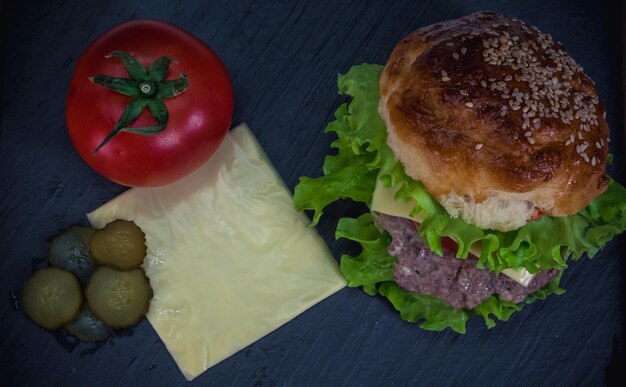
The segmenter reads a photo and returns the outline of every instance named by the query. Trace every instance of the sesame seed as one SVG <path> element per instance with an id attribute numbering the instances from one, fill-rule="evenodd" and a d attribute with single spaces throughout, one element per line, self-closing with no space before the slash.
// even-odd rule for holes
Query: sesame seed
<path id="1" fill-rule="evenodd" d="M 527 137 L 527 141 L 531 144 L 535 144 L 535 141 L 533 137 Z"/>
<path id="2" fill-rule="evenodd" d="M 463 96 L 467 96 L 470 94 L 465 90 L 460 90 L 459 93 Z"/>
<path id="3" fill-rule="evenodd" d="M 446 71 L 442 69 L 441 72 L 442 77 L 447 77 L 448 75 Z"/>
<path id="4" fill-rule="evenodd" d="M 524 133 L 524 137 L 528 137 L 527 138 L 532 136 L 532 132 L 531 131 L 527 131 Z"/>
<path id="5" fill-rule="evenodd" d="M 440 79 L 442 79 L 442 81 L 447 82 L 451 80 L 452 79 L 446 76 L 444 76 Z"/>
<path id="6" fill-rule="evenodd" d="M 462 47 L 461 49 L 461 53 L 464 55 L 466 53 L 467 49 L 466 47 Z"/>
<path id="7" fill-rule="evenodd" d="M 475 148 L 476 151 L 480 150 L 483 146 L 483 144 L 481 143 L 477 143 L 474 148 Z"/>
<path id="8" fill-rule="evenodd" d="M 504 81 L 507 82 L 513 79 L 525 85 L 519 86 L 524 88 L 520 97 L 515 93 L 509 95 L 513 99 L 523 101 L 528 107 L 524 112 L 529 119 L 536 116 L 559 118 L 564 124 L 569 124 L 575 120 L 597 125 L 596 106 L 599 102 L 597 97 L 591 92 L 572 92 L 580 89 L 582 73 L 582 68 L 554 42 L 550 35 L 542 33 L 537 29 L 532 28 L 537 37 L 527 38 L 523 36 L 512 36 L 506 31 L 498 31 L 494 26 L 485 32 L 491 36 L 482 40 L 484 61 L 492 65 L 507 67 L 518 72 L 505 76 Z M 491 90 L 498 89 L 502 98 L 506 98 L 509 93 L 501 88 L 505 88 L 506 84 L 498 83 L 496 87 L 491 86 Z M 523 23 L 517 22 L 524 30 L 528 30 Z M 585 126 L 580 129 L 587 132 L 589 127 Z M 490 78 L 489 82 L 496 82 L 495 78 Z M 508 105 L 513 106 L 510 99 Z"/>
<path id="9" fill-rule="evenodd" d="M 591 165 L 594 166 L 596 165 L 596 158 L 594 155 L 591 160 Z"/>
<path id="10" fill-rule="evenodd" d="M 453 42 L 449 42 L 445 44 L 447 45 L 446 46 L 450 47 L 454 46 L 454 43 Z"/>
<path id="11" fill-rule="evenodd" d="M 452 54 L 452 56 L 455 60 L 459 60 L 459 54 L 455 52 Z"/>
<path id="12" fill-rule="evenodd" d="M 466 107 L 470 108 L 474 107 L 474 104 L 471 102 L 466 102 L 465 105 Z"/>
<path id="13" fill-rule="evenodd" d="M 481 80 L 481 81 L 480 83 L 483 88 L 486 88 L 487 86 L 487 82 L 485 80 Z"/>
<path id="14" fill-rule="evenodd" d="M 595 146 L 596 144 L 596 148 L 601 149 L 602 147 L 601 143 L 598 141 L 596 141 Z"/>

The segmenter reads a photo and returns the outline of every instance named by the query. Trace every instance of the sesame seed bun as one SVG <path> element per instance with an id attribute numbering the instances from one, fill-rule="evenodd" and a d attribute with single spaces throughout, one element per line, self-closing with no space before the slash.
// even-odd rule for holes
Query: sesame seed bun
<path id="1" fill-rule="evenodd" d="M 380 78 L 380 112 L 388 127 L 388 143 L 405 168 L 407 175 L 422 182 L 430 193 L 436 197 L 449 213 L 481 228 L 505 231 L 516 229 L 541 215 L 562 216 L 576 213 L 605 190 L 608 182 L 605 172 L 609 131 L 603 107 L 599 102 L 593 82 L 584 74 L 582 68 L 548 35 L 520 21 L 491 12 L 480 12 L 461 18 L 425 27 L 404 38 L 395 48 Z"/>

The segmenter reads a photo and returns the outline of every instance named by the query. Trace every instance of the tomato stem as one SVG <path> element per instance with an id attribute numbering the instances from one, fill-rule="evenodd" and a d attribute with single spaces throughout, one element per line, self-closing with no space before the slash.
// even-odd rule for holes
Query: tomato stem
<path id="1" fill-rule="evenodd" d="M 148 82 L 142 82 L 139 86 L 139 88 L 142 94 L 146 96 L 150 96 L 155 93 L 155 88 L 153 84 Z"/>
<path id="2" fill-rule="evenodd" d="M 129 74 L 131 78 L 118 78 L 105 75 L 97 75 L 89 79 L 94 82 L 131 98 L 124 111 L 112 129 L 94 151 L 94 155 L 120 132 L 124 131 L 144 135 L 154 135 L 166 129 L 169 118 L 169 114 L 162 99 L 173 98 L 187 90 L 189 83 L 187 77 L 182 73 L 178 79 L 172 80 L 165 80 L 171 63 L 175 59 L 168 57 L 160 57 L 151 64 L 148 70 L 131 55 L 122 51 L 113 51 L 107 58 L 113 57 L 118 58 Z M 150 110 L 158 125 L 146 127 L 129 127 L 138 118 L 146 107 Z"/>

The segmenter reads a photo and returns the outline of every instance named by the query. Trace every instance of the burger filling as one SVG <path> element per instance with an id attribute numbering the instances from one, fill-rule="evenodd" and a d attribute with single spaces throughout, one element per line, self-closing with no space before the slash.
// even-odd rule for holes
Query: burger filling
<path id="1" fill-rule="evenodd" d="M 446 302 L 456 308 L 472 309 L 484 301 L 493 294 L 497 294 L 500 300 L 518 303 L 523 301 L 531 294 L 545 285 L 560 273 L 555 268 L 538 272 L 526 288 L 505 275 L 499 275 L 484 269 L 478 269 L 476 259 L 457 259 L 453 253 L 446 251 L 440 256 L 430 250 L 417 233 L 417 223 L 405 218 L 380 214 L 379 221 L 393 239 L 388 248 L 389 254 L 397 259 L 393 275 L 394 279 L 401 288 L 420 294 L 430 294 Z"/>

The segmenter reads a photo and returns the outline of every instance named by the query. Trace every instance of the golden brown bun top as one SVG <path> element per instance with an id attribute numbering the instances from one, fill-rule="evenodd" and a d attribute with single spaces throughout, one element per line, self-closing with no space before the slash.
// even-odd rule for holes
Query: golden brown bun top
<path id="1" fill-rule="evenodd" d="M 491 12 L 480 12 L 461 18 L 425 27 L 404 38 L 395 48 L 380 79 L 381 93 L 381 114 L 386 121 L 389 133 L 389 143 L 411 177 L 423 182 L 431 194 L 439 198 L 451 195 L 463 197 L 469 202 L 480 203 L 495 195 L 499 198 L 522 200 L 539 212 L 557 216 L 577 213 L 606 188 L 605 164 L 607 158 L 609 129 L 593 83 L 583 72 L 581 67 L 548 35 L 520 21 Z"/>

